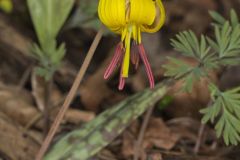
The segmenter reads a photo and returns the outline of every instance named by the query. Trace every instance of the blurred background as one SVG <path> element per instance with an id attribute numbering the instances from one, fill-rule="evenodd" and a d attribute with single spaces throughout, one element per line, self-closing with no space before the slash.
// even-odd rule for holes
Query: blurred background
<path id="1" fill-rule="evenodd" d="M 10 0 L 12 7 L 1 4 L 5 0 L 0 0 L 0 124 L 0 159 L 7 160 L 32 160 L 38 150 L 43 139 L 43 132 L 44 124 L 43 120 L 44 92 L 43 80 L 34 74 L 33 69 L 37 63 L 31 54 L 30 48 L 31 42 L 38 42 L 25 0 Z M 211 126 L 205 127 L 200 149 L 198 151 L 199 155 L 194 155 L 193 149 L 198 138 L 198 133 L 201 126 L 199 109 L 206 106 L 209 100 L 209 96 L 204 79 L 195 85 L 192 94 L 183 93 L 173 96 L 171 94 L 178 91 L 181 84 L 180 82 L 175 85 L 169 94 L 168 106 L 159 103 L 156 106 L 144 138 L 144 150 L 141 157 L 151 157 L 148 159 L 157 160 L 163 158 L 167 160 L 235 160 L 240 159 L 240 151 L 238 147 L 226 147 L 220 139 L 216 139 L 215 133 Z M 99 45 L 82 83 L 65 117 L 55 141 L 63 135 L 89 121 L 101 112 L 129 96 L 148 87 L 148 82 L 142 65 L 138 71 L 131 71 L 131 75 L 128 79 L 124 91 L 118 91 L 118 73 L 109 80 L 103 80 L 103 74 L 112 57 L 116 45 L 120 40 L 119 36 L 106 31 Z M 146 49 L 156 82 L 160 82 L 165 79 L 162 65 L 167 63 L 166 56 L 174 56 L 187 62 L 193 63 L 191 59 L 186 59 L 171 48 L 170 41 L 179 31 L 192 30 L 198 35 L 205 34 L 212 36 L 211 20 L 208 11 L 213 10 L 217 11 L 225 17 L 229 16 L 230 9 L 235 9 L 240 16 L 240 0 L 163 0 L 167 17 L 164 27 L 158 32 L 154 34 L 143 34 L 143 43 Z M 51 105 L 50 120 L 53 120 L 72 84 L 96 33 L 101 24 L 97 15 L 97 8 L 98 0 L 75 0 L 75 4 L 68 18 L 57 39 L 58 43 L 65 42 L 67 51 L 60 68 L 54 75 L 51 96 Z M 142 118 L 136 121 L 121 135 L 111 144 L 97 155 L 95 159 L 106 160 L 124 160 L 131 159 L 133 152 L 134 137 L 137 137 Z M 219 77 L 219 73 L 211 73 L 214 79 L 223 89 L 239 85 L 240 79 L 240 67 L 231 67 Z"/>

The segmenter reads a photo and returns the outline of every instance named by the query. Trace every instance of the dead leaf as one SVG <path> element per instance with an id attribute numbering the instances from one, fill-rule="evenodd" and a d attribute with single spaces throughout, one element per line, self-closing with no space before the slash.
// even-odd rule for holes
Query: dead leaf
<path id="1" fill-rule="evenodd" d="M 163 158 L 161 154 L 159 153 L 153 153 L 148 156 L 152 159 L 150 160 L 163 160 Z"/>
<path id="2" fill-rule="evenodd" d="M 25 126 L 32 118 L 36 116 L 39 112 L 32 104 L 31 95 L 27 94 L 27 92 L 23 90 L 17 90 L 17 93 L 16 90 L 16 86 L 15 88 L 10 86 L 2 86 L 0 92 L 0 110 L 3 114 L 4 113 L 12 119 L 23 126 Z M 36 125 L 41 128 L 41 124 L 37 123 Z"/>
<path id="3" fill-rule="evenodd" d="M 71 109 L 70 107 L 66 113 L 65 118 L 68 122 L 76 124 L 80 124 L 82 122 L 88 122 L 93 119 L 95 118 L 95 113 L 87 111 L 82 111 L 75 109 Z"/>
<path id="4" fill-rule="evenodd" d="M 44 124 L 43 121 L 41 112 L 33 105 L 33 99 L 31 95 L 31 94 L 24 90 L 16 90 L 17 87 L 11 86 L 1 85 L 0 83 L 0 111 L 5 114 L 9 117 L 14 121 L 22 126 L 30 125 L 28 124 L 35 119 L 36 119 L 32 125 L 38 129 L 42 129 Z M 76 110 L 78 109 L 72 109 L 70 108 L 66 113 L 64 120 L 66 124 L 66 122 L 68 122 L 78 124 L 81 122 L 87 122 L 94 118 L 95 114 L 91 112 Z M 56 114 L 59 110 L 59 106 L 51 109 L 51 114 L 52 120 L 56 115 Z M 40 117 L 37 119 L 35 118 Z"/>
<path id="5" fill-rule="evenodd" d="M 33 160 L 39 148 L 39 146 L 34 140 L 27 136 L 17 127 L 11 123 L 11 120 L 10 120 L 4 115 L 0 112 L 0 149 L 1 153 L 3 153 L 9 158 L 13 160 Z"/>
<path id="6" fill-rule="evenodd" d="M 190 142 L 193 144 L 195 144 L 198 138 L 198 134 L 201 124 L 201 122 L 200 121 L 193 118 L 187 117 L 183 117 L 179 118 L 175 118 L 168 121 L 167 124 L 172 132 L 177 133 L 178 133 L 181 142 L 186 143 L 186 141 Z M 202 146 L 201 152 L 204 153 L 211 154 L 213 153 L 213 149 L 211 143 L 210 144 L 211 140 L 213 143 L 217 141 L 215 129 L 205 126 L 204 133 L 202 137 L 202 142 L 201 146 Z M 192 149 L 194 148 L 187 146 L 187 150 Z M 182 149 L 185 148 L 183 145 Z"/>
<path id="7" fill-rule="evenodd" d="M 132 156 L 134 153 L 134 143 L 136 142 L 137 138 L 137 133 L 139 128 L 139 124 L 138 121 L 134 121 L 131 125 L 123 134 L 123 141 L 122 150 L 121 148 L 123 156 L 127 158 Z"/>
<path id="8" fill-rule="evenodd" d="M 150 120 L 144 136 L 143 144 L 143 148 L 141 150 L 141 159 L 146 159 L 143 157 L 147 157 L 146 150 L 155 147 L 168 150 L 172 149 L 180 138 L 179 135 L 171 131 L 160 118 L 151 118 Z M 122 154 L 127 158 L 133 156 L 134 152 L 135 143 L 136 143 L 139 132 L 139 125 L 138 121 L 136 121 L 123 133 L 123 137 Z"/>
<path id="9" fill-rule="evenodd" d="M 149 122 L 148 126 L 146 130 L 143 143 L 143 147 L 146 148 L 151 148 L 154 146 L 162 149 L 169 150 L 173 148 L 180 137 L 179 136 L 176 132 L 172 132 L 166 125 L 161 118 L 151 118 Z"/>

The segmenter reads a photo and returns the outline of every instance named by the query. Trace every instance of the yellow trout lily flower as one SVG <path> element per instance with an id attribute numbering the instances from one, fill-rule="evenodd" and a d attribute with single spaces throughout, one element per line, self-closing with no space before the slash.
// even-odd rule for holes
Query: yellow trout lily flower
<path id="1" fill-rule="evenodd" d="M 143 61 L 147 74 L 151 88 L 155 87 L 154 86 L 154 80 L 150 65 L 147 58 L 144 47 L 141 42 L 141 32 L 153 33 L 159 30 L 162 26 L 165 20 L 165 11 L 161 0 L 99 0 L 98 13 L 99 17 L 103 24 L 107 26 L 110 30 L 118 34 L 121 34 L 121 42 L 118 44 L 113 58 L 104 75 L 104 78 L 107 79 L 118 65 L 120 63 L 122 64 L 120 76 L 119 89 L 122 90 L 125 84 L 125 80 L 128 76 L 130 61 L 135 65 L 135 68 L 137 68 L 139 63 L 139 57 Z"/>

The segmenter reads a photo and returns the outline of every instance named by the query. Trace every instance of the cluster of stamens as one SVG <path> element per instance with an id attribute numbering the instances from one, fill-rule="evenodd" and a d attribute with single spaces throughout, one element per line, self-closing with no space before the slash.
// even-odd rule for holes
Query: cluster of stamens
<path id="1" fill-rule="evenodd" d="M 146 72 L 149 80 L 150 88 L 154 88 L 154 80 L 153 75 L 150 64 L 149 64 L 143 44 L 141 42 L 141 35 L 137 33 L 139 32 L 137 30 L 133 30 L 128 28 L 126 33 L 122 33 L 122 38 L 121 42 L 119 42 L 116 48 L 113 58 L 105 72 L 104 77 L 106 79 L 108 79 L 116 68 L 121 65 L 121 69 L 119 79 L 119 87 L 118 85 L 119 91 L 123 89 L 125 85 L 125 81 L 128 76 L 129 64 L 130 60 L 136 70 L 137 70 L 141 59 L 145 67 Z M 127 32 L 130 31 L 132 32 Z"/>

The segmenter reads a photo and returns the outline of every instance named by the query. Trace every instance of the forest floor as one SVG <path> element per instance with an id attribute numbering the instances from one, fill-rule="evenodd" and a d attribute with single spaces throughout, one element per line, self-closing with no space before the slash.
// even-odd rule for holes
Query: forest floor
<path id="1" fill-rule="evenodd" d="M 8 14 L 0 10 L 0 159 L 7 160 L 33 160 L 43 141 L 45 125 L 43 116 L 44 100 L 44 81 L 34 73 L 35 60 L 31 55 L 29 48 L 31 43 L 37 41 L 27 8 L 25 0 L 13 0 L 14 6 L 12 13 Z M 186 93 L 172 94 L 179 90 L 181 82 L 177 83 L 171 90 L 169 94 L 172 98 L 170 103 L 162 108 L 161 104 L 157 103 L 151 116 L 143 140 L 142 149 L 140 155 L 142 159 L 165 160 L 240 160 L 240 147 L 228 147 L 224 144 L 222 139 L 217 139 L 212 125 L 201 125 L 201 118 L 200 109 L 206 106 L 210 98 L 204 80 L 195 84 L 191 94 Z M 131 75 L 123 91 L 117 90 L 118 80 L 117 75 L 108 81 L 103 79 L 103 73 L 110 60 L 115 46 L 120 38 L 110 34 L 104 36 L 98 48 L 75 98 L 65 116 L 57 135 L 53 141 L 57 141 L 61 136 L 91 120 L 104 110 L 133 94 L 148 87 L 143 67 Z M 165 0 L 164 4 L 166 8 L 167 16 L 166 22 L 161 32 L 151 35 L 144 35 L 143 39 L 153 70 L 156 83 L 164 79 L 162 64 L 166 63 L 166 56 L 176 56 L 191 64 L 191 60 L 186 59 L 174 51 L 170 45 L 170 38 L 180 31 L 192 29 L 196 34 L 212 34 L 210 27 L 211 19 L 208 13 L 209 10 L 215 10 L 228 18 L 231 7 L 240 12 L 240 0 L 180 0 Z M 76 76 L 96 32 L 92 26 L 66 25 L 58 38 L 58 42 L 66 42 L 67 53 L 60 68 L 54 76 L 50 100 L 51 108 L 49 112 L 50 121 L 53 121 Z M 144 118 L 143 116 L 131 124 L 123 133 L 93 159 L 106 160 L 131 160 L 134 153 L 134 145 Z M 217 78 L 219 73 L 214 73 L 215 81 L 225 88 L 232 86 L 239 85 L 240 79 L 240 67 L 234 67 L 225 72 L 221 79 Z M 81 0 L 76 6 L 81 4 Z"/>

